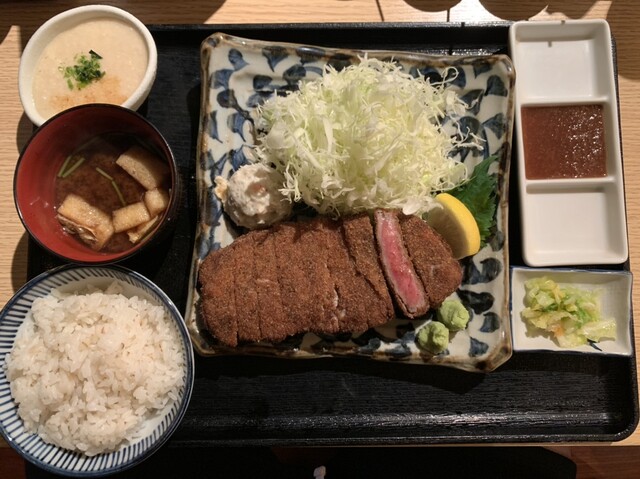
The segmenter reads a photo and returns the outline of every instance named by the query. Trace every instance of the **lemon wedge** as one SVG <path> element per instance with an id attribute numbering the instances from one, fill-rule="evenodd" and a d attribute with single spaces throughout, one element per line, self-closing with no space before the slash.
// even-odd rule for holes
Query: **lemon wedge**
<path id="1" fill-rule="evenodd" d="M 474 254 L 479 251 L 481 242 L 479 229 L 476 221 L 469 209 L 459 200 L 453 196 L 447 193 L 440 193 L 434 199 L 443 207 L 431 210 L 427 216 L 427 223 L 439 233 L 451 247 L 453 255 L 457 260 Z"/>

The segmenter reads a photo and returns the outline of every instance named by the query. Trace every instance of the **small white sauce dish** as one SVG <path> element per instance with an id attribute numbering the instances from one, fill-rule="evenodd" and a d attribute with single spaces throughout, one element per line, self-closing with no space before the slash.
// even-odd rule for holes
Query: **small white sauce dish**
<path id="1" fill-rule="evenodd" d="M 523 260 L 527 265 L 539 267 L 620 264 L 628 260 L 628 244 L 618 106 L 615 77 L 612 39 L 608 23 L 603 20 L 568 20 L 564 21 L 523 21 L 514 23 L 510 29 L 510 52 L 516 71 L 515 110 L 515 126 Z M 549 132 L 541 133 L 550 122 L 538 121 L 539 128 L 525 121 L 524 114 L 532 115 L 532 110 L 561 113 L 581 108 L 597 112 L 599 125 L 597 129 L 571 130 L 579 121 L 573 119 L 564 123 L 562 128 L 549 128 Z M 546 159 L 557 175 L 558 163 L 549 161 L 553 156 L 551 150 L 564 147 L 565 157 L 574 163 L 573 167 L 579 174 L 552 178 L 531 175 L 529 170 L 542 164 Z M 588 158 L 597 149 L 599 153 L 600 173 L 593 175 L 586 174 Z M 568 137 L 567 146 L 556 146 Z M 593 137 L 600 138 L 595 147 Z"/>
<path id="2" fill-rule="evenodd" d="M 543 268 L 511 267 L 511 326 L 514 351 L 547 351 L 567 353 L 582 353 L 608 355 L 629 356 L 633 353 L 631 296 L 632 288 L 632 274 L 627 271 L 566 269 L 562 268 Z M 525 307 L 525 284 L 529 279 L 546 277 L 556 282 L 561 287 L 571 286 L 580 289 L 597 291 L 600 297 L 602 318 L 615 318 L 617 328 L 615 340 L 603 340 L 599 342 L 570 348 L 561 347 L 548 337 L 542 334 L 530 334 L 521 314 Z"/>
<path id="3" fill-rule="evenodd" d="M 157 69 L 157 50 L 155 42 L 151 34 L 144 24 L 136 17 L 122 9 L 106 5 L 86 5 L 61 12 L 48 20 L 40 26 L 29 40 L 21 56 L 18 79 L 19 83 L 19 94 L 25 113 L 32 122 L 38 127 L 44 123 L 51 115 L 46 116 L 40 113 L 36 107 L 33 94 L 34 74 L 44 49 L 50 44 L 55 37 L 66 31 L 87 22 L 102 19 L 108 19 L 117 20 L 132 28 L 140 37 L 146 49 L 147 57 L 147 64 L 138 87 L 119 105 L 132 110 L 137 110 L 144 102 L 148 96 L 155 80 Z"/>

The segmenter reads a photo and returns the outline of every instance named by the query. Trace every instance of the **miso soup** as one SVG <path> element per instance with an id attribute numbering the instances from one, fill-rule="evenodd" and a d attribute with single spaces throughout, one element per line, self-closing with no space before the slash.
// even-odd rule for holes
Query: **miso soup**
<path id="1" fill-rule="evenodd" d="M 66 232 L 72 234 L 92 249 L 110 253 L 125 251 L 144 238 L 156 225 L 168 205 L 170 192 L 170 177 L 168 165 L 155 151 L 132 136 L 123 134 L 110 134 L 93 138 L 75 151 L 66 159 L 57 175 L 55 189 L 58 218 Z"/>

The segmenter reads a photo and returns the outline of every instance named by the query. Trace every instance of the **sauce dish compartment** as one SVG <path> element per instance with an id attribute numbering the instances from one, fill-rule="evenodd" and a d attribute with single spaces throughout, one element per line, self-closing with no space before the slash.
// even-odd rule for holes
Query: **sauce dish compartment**
<path id="1" fill-rule="evenodd" d="M 580 97 L 586 99 L 596 99 L 600 97 L 615 99 L 615 93 L 610 89 L 614 79 L 613 69 L 605 66 L 613 64 L 613 58 L 611 36 L 608 24 L 603 20 L 564 20 L 562 21 L 523 21 L 514 23 L 510 30 L 510 45 L 512 57 L 518 57 L 527 60 L 519 62 L 516 66 L 518 77 L 517 95 L 522 101 L 538 98 L 546 100 L 553 99 L 562 100 L 568 97 Z"/>
<path id="2" fill-rule="evenodd" d="M 617 191 L 618 185 L 611 182 L 603 182 L 581 185 L 562 182 L 554 185 L 539 183 L 527 185 L 525 195 L 527 204 L 524 208 L 527 213 L 521 219 L 523 233 L 523 259 L 528 265 L 593 264 L 616 264 L 627 254 L 627 236 L 620 231 L 620 225 L 625 223 L 624 207 L 618 201 Z"/>

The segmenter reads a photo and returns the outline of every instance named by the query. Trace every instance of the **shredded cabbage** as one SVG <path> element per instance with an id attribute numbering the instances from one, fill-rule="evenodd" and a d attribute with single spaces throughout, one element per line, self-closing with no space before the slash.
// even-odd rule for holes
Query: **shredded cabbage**
<path id="1" fill-rule="evenodd" d="M 433 84 L 422 78 L 413 78 L 394 63 L 361 57 L 360 62 L 338 71 L 328 66 L 323 76 L 313 81 L 302 82 L 298 91 L 282 96 L 274 96 L 258 109 L 258 133 L 256 153 L 258 161 L 273 166 L 285 176 L 285 182 L 280 192 L 297 202 L 302 201 L 322 214 L 337 216 L 379 208 L 398 208 L 409 214 L 424 214 L 435 205 L 433 195 L 453 188 L 467 179 L 467 171 L 464 164 L 449 157 L 453 149 L 463 142 L 476 144 L 474 139 L 455 139 L 444 131 L 441 122 L 445 114 L 461 114 L 467 106 L 445 83 Z"/>
<path id="2" fill-rule="evenodd" d="M 525 298 L 525 308 L 520 315 L 530 327 L 550 333 L 561 347 L 573 347 L 586 344 L 588 341 L 597 342 L 603 339 L 616 339 L 616 324 L 614 319 L 602 317 L 598 291 L 581 289 L 573 287 L 561 287 L 554 281 L 547 277 L 529 279 L 525 284 L 526 293 Z"/>

